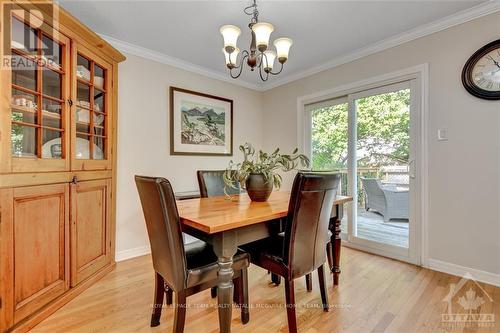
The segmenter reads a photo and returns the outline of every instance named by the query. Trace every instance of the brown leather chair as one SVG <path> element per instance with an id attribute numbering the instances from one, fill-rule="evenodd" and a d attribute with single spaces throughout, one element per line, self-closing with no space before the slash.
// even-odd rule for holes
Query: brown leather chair
<path id="1" fill-rule="evenodd" d="M 325 284 L 324 264 L 326 260 L 326 253 L 325 248 L 328 242 L 328 230 L 331 211 L 340 180 L 339 174 L 332 174 L 298 173 L 293 184 L 286 221 L 284 237 L 277 235 L 241 246 L 242 249 L 250 254 L 251 262 L 284 278 L 285 286 L 287 312 L 289 332 L 297 332 L 294 292 L 294 280 L 308 274 L 317 269 L 323 307 L 324 311 L 328 311 L 329 307 Z"/>
<path id="2" fill-rule="evenodd" d="M 151 320 L 151 327 L 159 325 L 164 295 L 167 291 L 167 305 L 172 303 L 172 290 L 176 296 L 176 302 L 173 332 L 183 332 L 186 312 L 186 297 L 207 289 L 216 286 L 218 277 L 218 269 L 217 258 L 210 245 L 202 241 L 191 243 L 185 245 L 183 241 L 180 221 L 173 191 L 169 182 L 164 178 L 135 176 L 136 183 L 144 214 L 151 246 L 153 265 L 155 272 L 155 290 L 154 305 Z M 244 324 L 249 320 L 247 283 L 247 268 L 249 264 L 249 256 L 245 253 L 239 252 L 235 255 L 233 264 L 234 276 L 235 285 L 244 288 L 241 309 L 241 317 Z"/>
<path id="3" fill-rule="evenodd" d="M 225 194 L 224 190 L 225 186 L 223 179 L 223 175 L 226 170 L 198 170 L 197 175 L 200 193 L 201 198 L 216 196 L 220 196 Z M 237 188 L 230 187 L 226 187 L 226 193 L 230 195 L 236 194 L 240 194 L 241 190 L 240 188 L 240 184 L 236 182 L 233 186 Z"/>

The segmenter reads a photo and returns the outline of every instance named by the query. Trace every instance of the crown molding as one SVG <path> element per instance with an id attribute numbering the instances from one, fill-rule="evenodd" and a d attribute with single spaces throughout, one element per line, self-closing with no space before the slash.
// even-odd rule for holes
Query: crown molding
<path id="1" fill-rule="evenodd" d="M 500 0 L 492 0 L 467 9 L 466 9 L 440 19 L 388 38 L 383 40 L 338 57 L 318 66 L 302 71 L 298 73 L 282 77 L 262 85 L 264 91 L 269 90 L 318 73 L 353 61 L 400 45 L 419 38 L 444 30 L 499 11 L 500 11 Z"/>
<path id="2" fill-rule="evenodd" d="M 122 52 L 141 57 L 174 67 L 214 79 L 227 82 L 257 91 L 263 91 L 263 86 L 240 80 L 236 80 L 226 75 L 180 59 L 146 48 L 127 42 L 103 34 L 99 34 L 100 36 L 118 50 Z"/>
<path id="3" fill-rule="evenodd" d="M 295 74 L 280 77 L 262 84 L 255 84 L 241 80 L 235 80 L 224 74 L 180 59 L 105 35 L 101 34 L 99 35 L 117 49 L 123 52 L 141 57 L 215 79 L 258 91 L 266 91 L 318 73 L 388 49 L 431 34 L 447 29 L 496 12 L 500 11 L 500 0 L 491 0 L 489 1 L 410 30 L 335 58 L 323 64 L 308 69 Z"/>

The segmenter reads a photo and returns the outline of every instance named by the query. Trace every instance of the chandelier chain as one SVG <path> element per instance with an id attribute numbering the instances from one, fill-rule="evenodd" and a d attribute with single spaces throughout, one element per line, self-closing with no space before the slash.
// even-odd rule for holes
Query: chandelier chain
<path id="1" fill-rule="evenodd" d="M 253 0 L 253 4 L 245 8 L 244 9 L 244 13 L 250 16 L 252 16 L 251 22 L 253 23 L 257 23 L 258 22 L 258 18 L 259 12 L 258 12 L 256 0 Z"/>

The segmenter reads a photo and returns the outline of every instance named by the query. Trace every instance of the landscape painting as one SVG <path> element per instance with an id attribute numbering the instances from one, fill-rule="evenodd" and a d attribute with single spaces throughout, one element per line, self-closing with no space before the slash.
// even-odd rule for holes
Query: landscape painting
<path id="1" fill-rule="evenodd" d="M 171 155 L 232 155 L 232 117 L 233 101 L 228 99 L 197 92 L 174 87 L 170 87 L 170 121 Z"/>
<path id="2" fill-rule="evenodd" d="M 224 108 L 181 100 L 181 114 L 182 118 L 181 129 L 181 142 L 184 144 L 208 145 L 225 146 L 225 113 Z"/>

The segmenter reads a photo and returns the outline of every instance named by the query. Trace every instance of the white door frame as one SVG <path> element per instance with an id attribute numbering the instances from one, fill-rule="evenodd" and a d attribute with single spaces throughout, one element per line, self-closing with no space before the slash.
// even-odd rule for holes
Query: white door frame
<path id="1" fill-rule="evenodd" d="M 415 96 L 420 96 L 418 101 L 412 100 L 412 108 L 416 102 L 420 107 L 419 122 L 421 128 L 415 129 L 415 133 L 410 133 L 416 137 L 414 151 L 418 164 L 414 167 L 420 181 L 413 187 L 418 201 L 414 206 L 418 208 L 414 211 L 415 221 L 415 229 L 410 232 L 410 248 L 414 249 L 414 253 L 404 253 L 398 254 L 388 252 L 391 248 L 386 249 L 382 246 L 375 248 L 370 247 L 370 251 L 377 254 L 411 262 L 418 265 L 428 266 L 428 260 L 428 183 L 428 121 L 429 115 L 428 64 L 424 64 L 378 76 L 300 97 L 297 100 L 297 145 L 306 155 L 311 156 L 311 131 L 310 110 L 306 109 L 306 105 L 350 95 L 355 93 L 401 82 L 413 80 Z M 353 243 L 351 247 L 357 247 Z M 354 135 L 350 131 L 349 135 Z"/>

